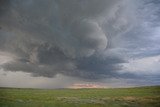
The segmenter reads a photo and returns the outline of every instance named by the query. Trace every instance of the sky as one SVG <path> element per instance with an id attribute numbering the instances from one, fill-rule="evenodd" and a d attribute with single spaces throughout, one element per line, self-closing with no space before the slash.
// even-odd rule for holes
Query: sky
<path id="1" fill-rule="evenodd" d="M 160 0 L 0 0 L 0 87 L 11 87 L 34 88 L 64 88 L 73 87 L 77 84 L 80 86 L 85 86 L 85 84 L 89 84 L 100 87 L 125 87 L 153 85 L 160 85 L 160 16 Z"/>

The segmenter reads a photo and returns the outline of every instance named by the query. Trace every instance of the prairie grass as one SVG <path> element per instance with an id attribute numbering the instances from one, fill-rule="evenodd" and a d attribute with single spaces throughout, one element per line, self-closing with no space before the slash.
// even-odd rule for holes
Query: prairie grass
<path id="1" fill-rule="evenodd" d="M 41 89 L 30 89 L 10 88 L 0 88 L 0 107 L 160 107 L 160 86 L 153 86 L 151 87 L 128 88 L 123 88 L 103 89 L 55 89 L 51 90 Z"/>

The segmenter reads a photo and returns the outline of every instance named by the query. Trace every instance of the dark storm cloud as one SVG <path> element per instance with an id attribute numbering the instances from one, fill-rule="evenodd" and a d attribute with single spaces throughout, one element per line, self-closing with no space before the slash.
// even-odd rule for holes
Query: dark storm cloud
<path id="1" fill-rule="evenodd" d="M 22 71 L 31 73 L 35 76 L 44 76 L 51 77 L 57 74 L 61 74 L 83 78 L 90 79 L 95 79 L 109 77 L 124 77 L 124 75 L 129 78 L 132 74 L 128 73 L 123 74 L 116 72 L 124 69 L 121 63 L 127 62 L 126 59 L 128 53 L 130 57 L 134 55 L 133 49 L 140 43 L 146 44 L 148 40 L 148 36 L 144 39 L 144 32 L 138 32 L 139 29 L 143 29 L 145 26 L 140 26 L 137 31 L 137 27 L 142 22 L 147 22 L 145 21 L 137 20 L 141 13 L 137 13 L 137 8 L 143 2 L 137 2 L 138 0 L 134 2 L 129 0 L 86 0 L 0 0 L 0 51 L 8 52 L 13 54 L 18 57 L 12 61 L 2 65 L 1 66 L 4 70 L 9 71 Z M 143 36 L 134 35 L 133 32 L 137 32 Z M 141 18 L 139 19 L 146 20 L 145 18 Z M 139 3 L 137 7 L 136 2 Z M 145 42 L 138 42 L 142 40 Z M 135 23 L 138 21 L 139 24 Z M 138 50 L 137 48 L 134 50 Z M 123 54 L 126 52 L 127 54 Z M 119 49 L 126 49 L 122 50 Z"/>
<path id="2" fill-rule="evenodd" d="M 0 24 L 2 28 L 0 37 L 1 43 L 1 50 L 9 52 L 14 54 L 18 56 L 17 60 L 2 65 L 3 69 L 13 71 L 20 71 L 29 72 L 36 76 L 44 76 L 51 77 L 59 73 L 83 78 L 100 78 L 102 74 L 104 77 L 108 75 L 112 77 L 112 70 L 115 75 L 117 70 L 122 68 L 117 64 L 124 62 L 120 58 L 112 56 L 113 58 L 107 57 L 103 58 L 99 55 L 93 55 L 98 52 L 102 52 L 106 49 L 108 41 L 106 33 L 104 32 L 100 23 L 101 19 L 106 17 L 112 9 L 113 9 L 120 3 L 115 0 L 94 0 L 91 2 L 88 0 L 83 1 L 77 0 L 71 0 L 67 1 L 63 0 L 46 0 L 48 1 L 40 0 L 21 0 L 23 1 L 15 0 L 10 1 L 2 1 Z"/>
<path id="3" fill-rule="evenodd" d="M 50 44 L 55 45 L 68 56 L 71 57 L 78 57 L 89 56 L 93 54 L 96 50 L 103 50 L 106 48 L 107 44 L 107 38 L 105 34 L 103 32 L 100 26 L 96 20 L 98 19 L 98 15 L 102 14 L 104 12 L 100 12 L 105 9 L 105 5 L 101 5 L 104 3 L 111 3 L 104 0 L 100 1 L 102 2 L 96 1 L 98 0 L 93 1 L 93 6 L 97 5 L 95 9 L 92 10 L 92 2 L 90 5 L 89 1 L 84 2 L 84 4 L 87 6 L 83 7 L 83 3 L 83 2 L 77 1 L 51 1 L 50 0 L 46 1 L 41 0 L 39 1 L 34 0 L 22 1 L 12 0 L 14 1 L 10 1 L 9 7 L 10 7 L 7 12 L 8 14 L 2 16 L 0 20 L 4 30 L 10 30 L 14 33 L 16 33 L 14 38 L 18 38 L 13 42 L 27 42 L 23 40 L 26 39 L 31 39 L 31 42 L 36 39 L 39 43 L 39 41 L 44 41 L 49 43 Z M 18 44 L 14 44 L 16 45 L 20 45 L 20 43 Z M 27 45 L 29 44 L 31 43 L 27 43 Z"/>
<path id="4" fill-rule="evenodd" d="M 113 77 L 118 75 L 116 71 L 121 69 L 121 66 L 117 64 L 121 63 L 125 62 L 125 61 L 121 59 L 114 56 L 113 58 L 113 56 L 107 57 L 103 59 L 99 58 L 101 56 L 93 56 L 89 58 L 79 59 L 78 62 L 77 69 L 81 71 L 83 71 L 82 75 L 83 74 L 85 74 L 84 72 L 86 72 L 90 74 L 91 76 L 89 77 L 96 78 L 97 78 L 97 75 L 100 75 L 102 77 Z M 106 74 L 107 72 L 107 76 Z"/>
<path id="5" fill-rule="evenodd" d="M 0 11 L 1 15 L 6 12 L 3 11 L 5 11 L 9 8 L 10 0 L 0 0 Z"/>

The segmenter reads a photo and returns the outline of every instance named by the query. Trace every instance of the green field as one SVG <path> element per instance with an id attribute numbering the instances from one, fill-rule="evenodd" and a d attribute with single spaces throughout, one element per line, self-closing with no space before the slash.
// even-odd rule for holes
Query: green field
<path id="1" fill-rule="evenodd" d="M 129 88 L 125 88 L 105 89 L 56 89 L 52 90 L 38 89 L 27 89 L 7 88 L 0 88 L 0 107 L 160 107 L 160 86 L 152 86 L 154 87 L 149 87 Z"/>

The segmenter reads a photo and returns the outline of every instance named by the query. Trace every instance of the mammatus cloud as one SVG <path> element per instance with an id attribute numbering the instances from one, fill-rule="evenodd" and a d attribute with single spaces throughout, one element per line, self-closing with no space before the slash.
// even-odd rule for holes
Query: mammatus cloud
<path id="1" fill-rule="evenodd" d="M 146 28 L 144 24 L 146 22 L 154 22 L 141 17 L 141 13 L 146 14 L 145 9 L 140 12 L 141 8 L 149 4 L 148 2 L 125 0 L 66 0 L 18 0 L 1 0 L 0 7 L 0 51 L 4 52 L 11 53 L 17 57 L 13 60 L 6 63 L 0 65 L 4 70 L 9 71 L 22 71 L 31 73 L 35 76 L 41 76 L 52 77 L 57 74 L 61 74 L 71 76 L 88 79 L 96 79 L 109 77 L 131 77 L 130 72 L 120 73 L 117 71 L 121 71 L 124 69 L 122 65 L 128 61 L 130 56 L 136 56 L 135 51 L 139 52 L 140 48 L 145 47 L 145 43 L 150 40 L 148 35 L 144 40 L 144 32 L 142 32 L 143 29 L 150 29 L 151 25 Z M 143 40 L 142 44 L 139 49 L 136 45 L 140 45 L 140 40 Z M 151 15 L 153 13 L 148 10 L 148 15 Z M 152 10 L 156 13 L 157 13 L 157 10 Z M 155 8 L 151 6 L 147 8 Z M 139 26 L 140 24 L 144 25 L 144 26 Z M 155 43 L 154 46 L 158 46 Z M 137 47 L 134 50 L 133 47 Z M 137 26 L 139 27 L 137 30 Z"/>

